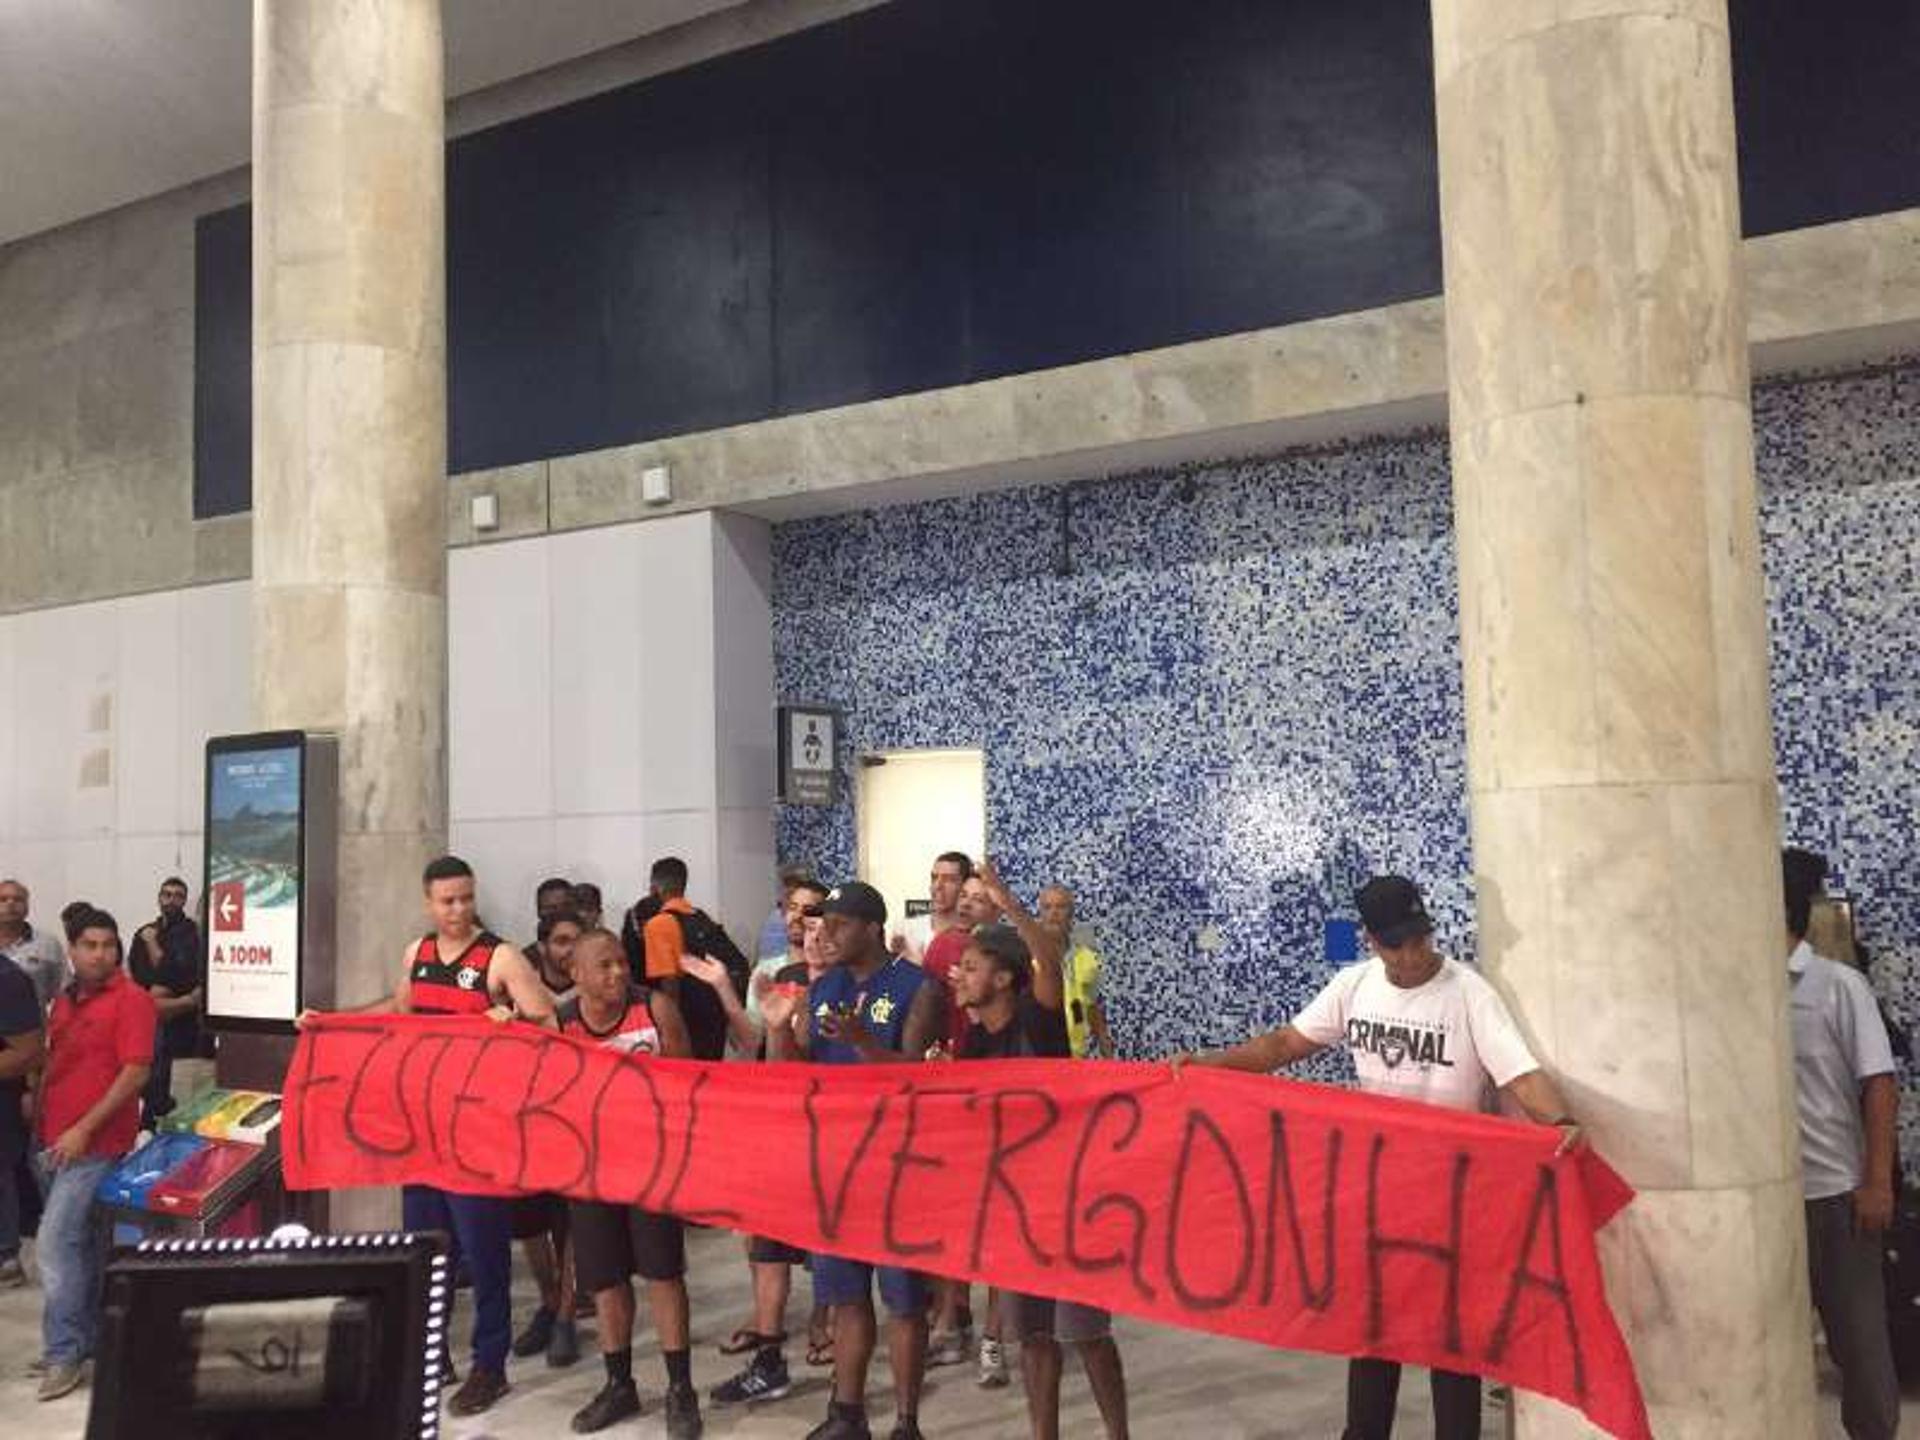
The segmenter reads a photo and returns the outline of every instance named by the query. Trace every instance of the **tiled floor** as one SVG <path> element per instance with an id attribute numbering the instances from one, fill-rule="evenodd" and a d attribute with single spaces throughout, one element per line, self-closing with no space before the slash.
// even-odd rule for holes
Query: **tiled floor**
<path id="1" fill-rule="evenodd" d="M 1330 1440 L 1340 1433 L 1344 1369 L 1339 1359 L 1268 1350 L 1251 1344 L 1123 1321 L 1118 1330 L 1128 1372 L 1134 1434 L 1141 1440 L 1204 1435 L 1206 1440 Z M 31 1288 L 0 1291 L 0 1431 L 11 1440 L 78 1440 L 84 1430 L 88 1391 L 40 1405 L 23 1367 L 38 1353 L 39 1291 Z M 539 1361 L 514 1363 L 512 1395 L 486 1416 L 451 1423 L 443 1433 L 460 1440 L 533 1440 L 568 1434 L 568 1418 L 590 1397 L 602 1378 L 588 1325 L 582 1339 L 588 1353 L 570 1370 L 550 1370 Z M 695 1378 L 703 1393 L 733 1372 L 734 1362 L 716 1354 L 713 1342 L 746 1317 L 746 1270 L 736 1241 L 710 1233 L 696 1236 L 692 1248 Z M 922 1406 L 922 1423 L 931 1440 L 1021 1439 L 1027 1431 L 1018 1388 L 991 1392 L 976 1389 L 970 1368 L 936 1370 Z M 805 1371 L 792 1397 L 749 1412 L 707 1409 L 707 1435 L 751 1440 L 799 1440 L 825 1411 L 826 1371 Z M 635 1369 L 649 1408 L 639 1419 L 603 1432 L 619 1440 L 644 1440 L 665 1434 L 657 1406 L 662 1377 L 656 1350 L 644 1336 L 636 1347 Z M 1062 1433 L 1071 1440 L 1103 1434 L 1083 1380 L 1070 1368 L 1064 1388 Z M 1396 1434 L 1402 1440 L 1430 1440 L 1425 1384 L 1409 1375 Z M 883 1436 L 892 1415 L 883 1359 L 876 1361 L 872 1410 Z M 1835 1399 L 1823 1397 L 1823 1439 L 1840 1436 Z M 1506 1434 L 1504 1409 L 1490 1402 L 1486 1435 L 1492 1440 Z M 522 1274 L 515 1315 L 523 1319 L 534 1303 Z M 1920 1426 L 1920 1400 L 1906 1405 L 1909 1426 Z M 794 1321 L 805 1324 L 797 1296 Z"/>

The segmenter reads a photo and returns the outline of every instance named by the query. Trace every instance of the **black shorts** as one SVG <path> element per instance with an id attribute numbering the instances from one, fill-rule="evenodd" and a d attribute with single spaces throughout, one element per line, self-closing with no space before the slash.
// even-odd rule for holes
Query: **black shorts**
<path id="1" fill-rule="evenodd" d="M 551 1235 L 557 1244 L 564 1244 L 568 1232 L 569 1204 L 565 1197 L 544 1194 L 518 1197 L 512 1202 L 511 1233 L 514 1240 L 526 1240 Z"/>
<path id="2" fill-rule="evenodd" d="M 683 1223 L 676 1217 L 643 1211 L 629 1206 L 573 1201 L 569 1206 L 578 1288 L 588 1294 L 623 1284 L 635 1273 L 651 1282 L 683 1278 L 686 1264 Z"/>
<path id="3" fill-rule="evenodd" d="M 751 1263 L 782 1263 L 790 1265 L 804 1265 L 808 1258 L 807 1252 L 766 1237 L 752 1236 L 749 1245 L 749 1259 Z"/>

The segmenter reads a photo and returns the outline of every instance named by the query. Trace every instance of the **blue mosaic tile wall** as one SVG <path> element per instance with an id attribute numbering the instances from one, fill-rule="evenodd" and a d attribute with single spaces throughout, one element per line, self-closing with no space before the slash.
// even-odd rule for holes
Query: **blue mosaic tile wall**
<path id="1" fill-rule="evenodd" d="M 1397 869 L 1427 882 L 1444 942 L 1458 955 L 1472 952 L 1462 704 L 1445 441 L 1428 438 L 794 522 L 775 532 L 774 612 L 777 683 L 783 700 L 835 703 L 846 711 L 844 766 L 858 750 L 967 745 L 986 749 L 990 842 L 1023 894 L 1053 880 L 1072 885 L 1108 959 L 1108 1003 L 1125 1051 L 1138 1056 L 1237 1037 L 1285 1018 L 1330 974 L 1323 929 L 1367 871 Z M 1916 735 L 1920 723 L 1920 369 L 1763 389 L 1755 398 L 1774 639 L 1776 712 L 1789 833 L 1832 854 L 1859 899 L 1863 930 L 1885 959 L 1881 978 L 1903 1012 L 1920 1009 L 1920 895 L 1913 881 Z M 851 806 L 781 809 L 780 854 L 844 876 L 855 854 Z"/>
<path id="2" fill-rule="evenodd" d="M 1782 784 L 1783 825 L 1789 839 L 1827 853 L 1855 902 L 1859 936 L 1871 951 L 1874 982 L 1900 1023 L 1920 1024 L 1920 728 L 1920 365 L 1854 379 L 1768 388 L 1756 395 L 1756 449 L 1770 613 L 1775 743 Z M 1910 1175 L 1920 1175 L 1920 1113 L 1916 1113 L 1915 1075 L 1909 1066 L 1902 1148 Z"/>

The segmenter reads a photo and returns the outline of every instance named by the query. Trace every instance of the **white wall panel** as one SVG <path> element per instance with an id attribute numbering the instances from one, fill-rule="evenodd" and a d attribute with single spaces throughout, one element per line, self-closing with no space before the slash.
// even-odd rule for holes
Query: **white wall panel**
<path id="1" fill-rule="evenodd" d="M 241 582 L 9 616 L 1 629 L 0 675 L 11 694 L 32 693 L 34 706 L 9 706 L 0 736 L 0 795 L 6 798 L 6 829 L 0 835 L 0 872 L 19 872 L 35 892 L 35 911 L 50 925 L 63 905 L 79 897 L 106 906 L 128 927 L 149 914 L 160 879 L 179 872 L 199 896 L 202 749 L 207 735 L 248 729 L 250 709 L 249 588 Z"/>
<path id="2" fill-rule="evenodd" d="M 549 689 L 550 597 L 549 586 L 549 542 L 537 539 L 458 550 L 449 555 L 449 627 L 450 817 L 459 820 L 531 818 L 553 814 Z"/>
<path id="3" fill-rule="evenodd" d="M 137 890 L 123 884 L 116 860 L 116 841 L 112 836 L 101 836 L 57 841 L 63 854 L 61 867 L 66 883 L 56 897 L 36 895 L 34 907 L 41 923 L 57 927 L 59 910 L 75 899 L 85 899 L 112 911 L 125 933 L 133 918 L 147 907 Z"/>
<path id="4" fill-rule="evenodd" d="M 551 709 L 554 811 L 560 815 L 632 814 L 642 809 L 642 645 L 644 571 L 636 526 L 622 526 L 559 535 L 551 538 Z"/>
<path id="5" fill-rule="evenodd" d="M 17 836 L 17 783 L 15 758 L 18 723 L 16 712 L 22 700 L 22 692 L 16 687 L 17 657 L 20 616 L 0 616 L 0 695 L 8 696 L 8 703 L 0 705 L 0 872 L 6 869 L 8 848 Z"/>
<path id="6" fill-rule="evenodd" d="M 199 831 L 181 832 L 178 838 L 176 872 L 187 880 L 191 891 L 190 907 L 196 914 L 202 901 L 204 874 L 204 838 Z"/>
<path id="7" fill-rule="evenodd" d="M 123 836 L 112 842 L 110 854 L 111 878 L 101 894 L 90 894 L 85 897 L 107 906 L 120 922 L 123 936 L 130 938 L 136 928 L 157 914 L 157 892 L 161 881 L 175 874 L 188 881 L 192 903 L 197 903 L 201 886 L 201 876 L 189 870 L 182 836 L 176 834 Z M 96 874 L 93 864 L 76 857 L 69 863 L 73 873 Z"/>
<path id="8" fill-rule="evenodd" d="M 641 659 L 639 747 L 642 809 L 649 811 L 711 809 L 715 803 L 715 742 L 711 515 L 702 512 L 637 525 L 642 595 L 637 627 Z"/>
<path id="9" fill-rule="evenodd" d="M 643 850 L 645 857 L 641 879 L 654 860 L 671 854 L 684 860 L 689 868 L 689 897 L 697 905 L 713 911 L 717 905 L 715 897 L 720 885 L 718 870 L 717 818 L 712 810 L 649 812 L 644 817 Z"/>
<path id="10" fill-rule="evenodd" d="M 554 872 L 555 826 L 550 816 L 531 819 L 453 822 L 449 832 L 450 850 L 468 861 L 476 870 L 479 910 L 486 923 L 504 937 L 521 944 L 532 938 L 534 919 L 533 891 L 541 879 Z M 424 917 L 408 916 L 400 918 L 410 925 Z"/>
<path id="11" fill-rule="evenodd" d="M 662 854 L 679 854 L 691 866 L 694 898 L 744 935 L 756 929 L 772 886 L 771 660 L 766 588 L 766 528 L 761 522 L 700 514 L 459 550 L 449 556 L 450 846 L 476 864 L 485 918 L 516 941 L 531 935 L 534 884 L 552 872 L 600 884 L 612 918 L 644 888 L 647 866 Z M 49 924 L 73 897 L 107 904 L 129 927 L 147 918 L 159 879 L 178 871 L 200 892 L 204 741 L 252 728 L 250 585 L 241 582 L 0 617 L 0 686 L 18 701 L 0 713 L 0 874 L 18 874 L 35 892 L 35 910 Z M 393 916 L 395 953 L 421 919 Z"/>
<path id="12" fill-rule="evenodd" d="M 197 833 L 203 824 L 205 741 L 213 735 L 246 733 L 254 728 L 251 689 L 251 587 L 246 581 L 191 589 L 180 593 L 179 645 L 181 688 L 174 776 L 177 789 L 177 824 L 182 831 Z M 197 891 L 199 879 L 189 876 Z"/>
<path id="13" fill-rule="evenodd" d="M 718 813 L 716 869 L 720 881 L 709 908 L 719 917 L 742 948 L 748 951 L 777 893 L 777 864 L 772 807 L 725 809 Z"/>
<path id="14" fill-rule="evenodd" d="M 16 694 L 32 696 L 32 703 L 16 706 L 15 772 L 17 789 L 16 832 L 21 839 L 56 839 L 111 834 L 114 821 L 112 766 L 117 709 L 114 678 L 117 650 L 112 603 L 102 603 L 31 612 L 16 617 Z"/>
<path id="15" fill-rule="evenodd" d="M 115 830 L 118 835 L 169 835 L 198 821 L 181 806 L 181 719 L 184 689 L 190 681 L 183 671 L 181 647 L 181 594 L 170 592 L 130 597 L 113 603 L 116 648 L 114 752 Z"/>
<path id="16" fill-rule="evenodd" d="M 67 880 L 67 844 L 62 841 L 31 841 L 13 840 L 0 853 L 0 877 L 18 879 L 30 890 L 30 921 L 37 926 L 58 926 L 58 913 L 71 894 Z"/>
<path id="17" fill-rule="evenodd" d="M 773 704 L 774 689 L 770 596 L 771 576 L 770 527 L 766 522 L 743 516 L 724 516 L 715 524 L 713 585 L 716 728 L 716 804 L 723 809 L 770 806 L 777 785 Z"/>
<path id="18" fill-rule="evenodd" d="M 637 813 L 564 817 L 555 820 L 554 871 L 576 882 L 590 882 L 601 886 L 608 925 L 615 925 L 623 909 L 633 903 L 646 888 L 648 868 L 656 855 L 651 851 L 645 818 Z"/>

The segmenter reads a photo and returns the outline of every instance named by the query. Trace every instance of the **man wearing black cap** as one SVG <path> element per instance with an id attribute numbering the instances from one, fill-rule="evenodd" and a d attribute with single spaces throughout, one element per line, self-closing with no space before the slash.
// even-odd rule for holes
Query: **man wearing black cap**
<path id="1" fill-rule="evenodd" d="M 1468 1111 L 1485 1110 L 1496 1088 L 1535 1121 L 1561 1129 L 1563 1151 L 1579 1143 L 1580 1132 L 1551 1079 L 1541 1070 L 1498 993 L 1478 972 L 1439 955 L 1431 939 L 1433 927 L 1417 885 L 1401 876 L 1372 878 L 1355 897 L 1374 957 L 1343 969 L 1291 1023 L 1225 1051 L 1183 1057 L 1197 1063 L 1263 1073 L 1291 1065 L 1331 1045 L 1345 1043 L 1352 1056 L 1361 1090 Z M 1345 1440 L 1389 1440 L 1402 1368 L 1396 1362 L 1360 1357 L 1350 1362 Z M 1477 1440 L 1481 1432 L 1480 1380 L 1475 1376 L 1434 1370 L 1431 1376 L 1436 1440 Z"/>
<path id="2" fill-rule="evenodd" d="M 835 887 L 816 908 L 822 918 L 821 947 L 830 968 L 810 988 L 807 999 L 811 1019 L 801 1036 L 785 1025 L 769 1031 L 770 1054 L 775 1059 L 794 1058 L 796 1045 L 814 1063 L 835 1064 L 918 1061 L 943 1031 L 945 996 L 918 965 L 888 952 L 885 899 L 872 887 L 854 880 Z M 878 1335 L 872 1292 L 875 1279 L 889 1315 L 889 1354 L 898 1417 L 890 1440 L 921 1440 L 917 1412 L 927 1353 L 929 1288 L 925 1277 L 915 1272 L 816 1254 L 812 1266 L 816 1303 L 833 1308 L 834 1379 L 829 1414 L 806 1440 L 870 1440 L 865 1404 L 866 1377 Z"/>

